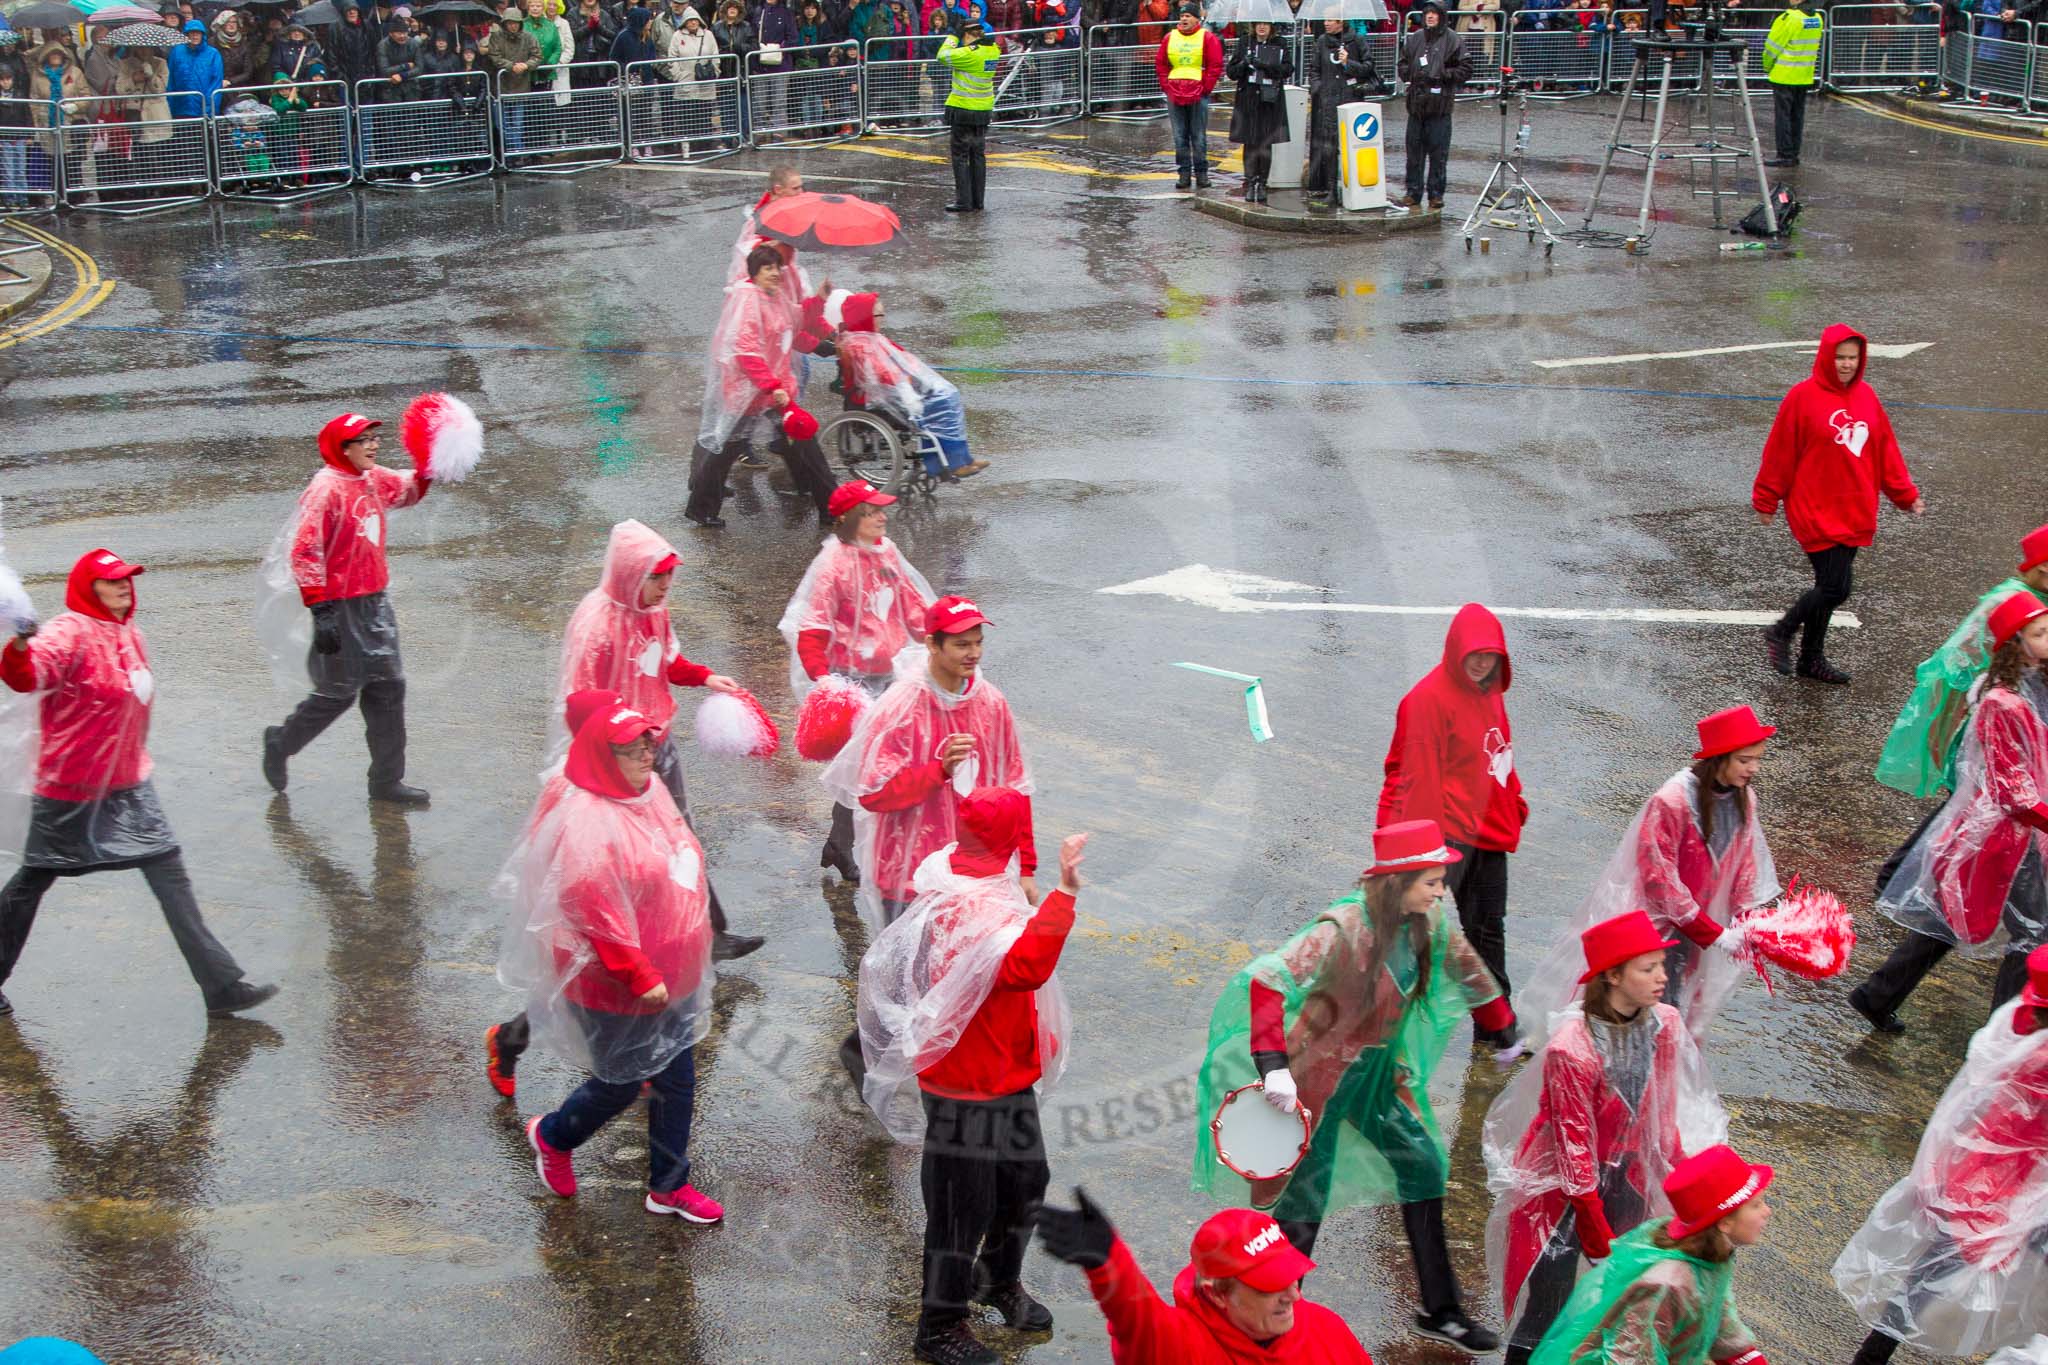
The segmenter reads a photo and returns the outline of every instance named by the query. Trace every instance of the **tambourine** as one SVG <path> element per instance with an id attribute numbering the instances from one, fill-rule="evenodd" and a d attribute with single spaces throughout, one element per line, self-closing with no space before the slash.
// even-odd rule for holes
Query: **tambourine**
<path id="1" fill-rule="evenodd" d="M 1232 1171 L 1249 1181 L 1271 1180 L 1289 1174 L 1305 1156 L 1310 1147 L 1311 1117 L 1307 1109 L 1299 1106 L 1291 1113 L 1283 1113 L 1263 1098 L 1263 1081 L 1256 1081 L 1227 1092 L 1209 1125 L 1218 1160 Z"/>

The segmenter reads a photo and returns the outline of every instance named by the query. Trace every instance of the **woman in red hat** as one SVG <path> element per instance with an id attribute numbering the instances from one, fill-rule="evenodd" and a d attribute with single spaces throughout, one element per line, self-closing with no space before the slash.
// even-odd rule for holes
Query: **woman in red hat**
<path id="1" fill-rule="evenodd" d="M 1647 1361 L 1669 1365 L 1767 1365 L 1766 1358 L 1736 1312 L 1733 1293 L 1733 1256 L 1738 1249 L 1759 1244 L 1772 1211 L 1762 1195 L 1773 1179 L 1772 1167 L 1748 1163 L 1727 1145 L 1716 1145 L 1682 1161 L 1662 1183 L 1674 1216 L 1668 1221 L 1648 1221 L 1614 1241 L 1611 1255 L 1578 1283 L 1568 1304 L 1531 1357 L 1531 1365 L 1631 1365 Z"/>
<path id="2" fill-rule="evenodd" d="M 1833 1276 L 1843 1295 L 1872 1329 L 1853 1365 L 1885 1365 L 1901 1342 L 1933 1355 L 1971 1357 L 2024 1342 L 2043 1327 L 2043 1305 L 2048 1305 L 2048 946 L 2027 958 L 2028 978 L 2019 998 L 2000 1008 L 1971 1041 L 1966 1061 L 1945 1092 L 1925 1130 L 1911 1173 L 1887 1192 L 1835 1262 Z"/>
<path id="3" fill-rule="evenodd" d="M 1309 1254 L 1328 1214 L 1352 1206 L 1400 1204 L 1421 1293 L 1416 1325 L 1423 1334 L 1481 1354 L 1498 1348 L 1498 1337 L 1465 1315 L 1443 1228 L 1448 1156 L 1428 1098 L 1429 1079 L 1458 1023 L 1467 1014 L 1504 1061 L 1522 1055 L 1514 1012 L 1475 949 L 1443 911 L 1447 869 L 1462 856 L 1446 846 L 1437 822 L 1419 819 L 1381 827 L 1373 835 L 1376 860 L 1351 890 L 1280 947 L 1253 960 L 1227 985 L 1212 1014 L 1197 1106 L 1202 1116 L 1214 1115 L 1229 1092 L 1258 1081 L 1267 1100 L 1286 1113 L 1305 1108 L 1312 1124 L 1309 1151 L 1291 1173 L 1249 1183 L 1220 1161 L 1206 1124 L 1199 1125 L 1193 1185 L 1224 1200 L 1270 1210 L 1294 1245 Z"/>
<path id="4" fill-rule="evenodd" d="M 2025 955 L 2048 936 L 2048 880 L 2044 880 L 2044 855 L 2048 855 L 2048 672 L 2048 607 L 2030 593 L 2018 593 L 1999 605 L 1989 618 L 1994 652 L 1972 711 L 1957 764 L 1955 790 L 1908 851 L 1877 902 L 1879 909 L 1910 931 L 1875 973 L 1849 995 L 1851 1004 L 1882 1033 L 1903 1032 L 1896 1010 L 1951 947 L 2005 952 L 1994 985 L 1993 1008 L 2013 998 L 2026 980 Z"/>
<path id="5" fill-rule="evenodd" d="M 1703 1036 L 1726 996 L 1745 971 L 1734 954 L 1742 935 L 1732 922 L 1741 911 L 1772 900 L 1779 891 L 1774 862 L 1759 819 L 1753 783 L 1776 727 L 1762 724 L 1749 706 L 1719 710 L 1697 722 L 1699 744 L 1691 765 L 1666 780 L 1643 805 L 1578 914 L 1578 931 L 1639 908 L 1647 911 L 1662 936 L 1676 940 L 1667 957 L 1666 999 L 1677 1007 L 1694 1039 Z M 1533 1038 L 1547 1033 L 1549 1016 L 1570 1001 L 1578 966 L 1579 944 L 1568 939 L 1555 946 L 1522 995 L 1522 1015 Z"/>
<path id="6" fill-rule="evenodd" d="M 1677 943 L 1665 939 L 1647 913 L 1637 910 L 1597 924 L 1580 935 L 1585 964 L 1579 999 L 1568 1005 L 1537 1066 L 1524 1069 L 1495 1101 L 1486 1118 L 1483 1143 L 1496 1203 L 1487 1231 L 1487 1250 L 1510 1325 L 1507 1365 L 1525 1365 L 1573 1291 L 1582 1255 L 1595 1263 L 1609 1255 L 1612 1239 L 1666 1208 L 1660 1183 L 1687 1154 L 1725 1141 L 1727 1120 L 1703 1060 L 1677 1009 L 1661 1002 L 1667 981 L 1666 955 Z"/>
<path id="7" fill-rule="evenodd" d="M 0 705 L 0 754 L 8 759 L 7 787 L 33 769 L 33 791 L 22 821 L 5 791 L 0 798 L 0 855 L 20 863 L 0 894 L 0 985 L 4 985 L 19 960 L 43 897 L 59 878 L 134 867 L 149 885 L 211 1015 L 225 1015 L 251 1008 L 276 994 L 277 986 L 254 986 L 205 924 L 178 845 L 157 798 L 146 744 L 156 686 L 143 633 L 135 623 L 137 596 L 134 579 L 145 570 L 103 548 L 82 555 L 68 574 L 65 610 L 39 629 L 33 621 L 22 622 L 0 653 L 0 682 L 34 699 Z M 13 1011 L 0 993 L 0 1017 Z"/>
<path id="8" fill-rule="evenodd" d="M 937 595 L 887 534 L 887 510 L 897 499 L 858 479 L 835 488 L 827 505 L 834 525 L 786 607 L 778 628 L 789 647 L 791 689 L 800 704 L 817 680 L 829 676 L 845 679 L 877 698 L 892 683 L 895 657 L 922 637 L 927 612 Z M 835 801 L 831 829 L 818 865 L 835 868 L 847 882 L 858 882 L 851 808 Z"/>

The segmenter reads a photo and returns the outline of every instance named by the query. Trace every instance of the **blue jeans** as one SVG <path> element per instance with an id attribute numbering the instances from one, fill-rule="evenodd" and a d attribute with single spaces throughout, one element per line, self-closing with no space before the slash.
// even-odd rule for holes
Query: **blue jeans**
<path id="1" fill-rule="evenodd" d="M 1184 175 L 1191 169 L 1206 177 L 1209 168 L 1207 130 L 1209 100 L 1203 99 L 1189 105 L 1167 104 L 1177 165 Z"/>
<path id="2" fill-rule="evenodd" d="M 526 107 L 524 103 L 500 102 L 500 110 L 504 140 L 504 151 L 508 154 L 524 150 L 524 127 Z"/>
<path id="3" fill-rule="evenodd" d="M 28 189 L 26 174 L 26 157 L 28 144 L 25 139 L 0 140 L 0 192 L 10 196 L 25 195 Z"/>
<path id="4" fill-rule="evenodd" d="M 919 426 L 938 443 L 940 456 L 928 454 L 923 458 L 928 472 L 935 479 L 944 471 L 957 470 L 972 461 L 964 424 L 964 413 L 959 393 L 949 385 L 945 390 L 922 393 L 923 411 Z M 943 455 L 943 471 L 939 457 Z"/>
<path id="5" fill-rule="evenodd" d="M 684 1048 L 663 1071 L 651 1078 L 653 1090 L 648 1107 L 650 1191 L 667 1194 L 688 1183 L 690 1165 L 687 1154 L 693 1115 L 695 1075 L 694 1048 Z M 594 1136 L 604 1125 L 630 1107 L 640 1093 L 640 1081 L 613 1083 L 590 1077 L 556 1110 L 541 1119 L 540 1135 L 551 1148 L 571 1152 Z"/>

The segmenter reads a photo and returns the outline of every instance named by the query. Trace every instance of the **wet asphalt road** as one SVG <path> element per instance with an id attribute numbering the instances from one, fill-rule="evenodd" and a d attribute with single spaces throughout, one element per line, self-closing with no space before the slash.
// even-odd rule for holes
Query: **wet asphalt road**
<path id="1" fill-rule="evenodd" d="M 921 1221 L 914 1149 L 892 1148 L 854 1105 L 834 1062 L 863 938 L 846 894 L 814 868 L 828 804 L 793 751 L 756 766 L 688 756 L 697 815 L 734 923 L 771 943 L 721 976 L 718 1027 L 701 1054 L 694 1179 L 728 1205 L 724 1228 L 687 1230 L 639 1211 L 645 1133 L 622 1121 L 586 1149 L 573 1205 L 540 1192 L 518 1126 L 574 1080 L 536 1055 L 513 1106 L 484 1087 L 480 1032 L 515 1006 L 492 979 L 501 910 L 488 888 L 533 796 L 562 622 L 596 574 L 608 525 L 638 515 L 683 549 L 674 602 L 684 648 L 789 710 L 777 618 L 818 537 L 775 473 L 746 475 L 720 534 L 680 519 L 719 272 L 767 155 L 692 173 L 636 171 L 64 225 L 120 287 L 89 319 L 5 354 L 0 463 L 11 555 L 48 611 L 76 554 L 102 543 L 150 565 L 140 604 L 157 660 L 157 780 L 217 932 L 283 995 L 255 1021 L 207 1026 L 139 878 L 117 873 L 59 885 L 9 991 L 20 1012 L 0 1028 L 0 1332 L 80 1337 L 112 1361 L 907 1360 Z M 897 205 L 914 233 L 907 249 L 830 264 L 835 283 L 880 288 L 900 340 L 960 374 L 987 477 L 896 515 L 892 531 L 938 588 L 972 593 L 995 618 L 986 667 L 1014 701 L 1037 773 L 1042 847 L 1074 828 L 1096 831 L 1065 977 L 1077 1016 L 1077 1063 L 1046 1107 L 1055 1191 L 1085 1182 L 1164 1284 L 1208 1206 L 1187 1193 L 1194 1069 L 1219 985 L 1345 887 L 1361 866 L 1395 700 L 1438 656 L 1444 617 L 1238 613 L 1095 590 L 1196 563 L 1326 587 L 1339 603 L 1778 608 L 1803 586 L 1804 559 L 1745 504 L 1774 399 L 1809 366 L 1800 350 L 1546 373 L 1531 360 L 1798 339 L 1844 317 L 1881 340 L 1937 343 L 1872 370 L 1931 506 L 1921 524 L 1888 512 L 1833 654 L 1859 681 L 1831 691 L 1768 674 L 1749 628 L 1511 622 L 1517 757 L 1534 814 L 1512 869 L 1511 957 L 1526 970 L 1574 908 L 1640 799 L 1690 755 L 1694 717 L 1742 701 L 1782 727 L 1758 790 L 1779 863 L 1867 910 L 1870 873 L 1918 814 L 1867 774 L 1915 662 L 2009 565 L 2016 536 L 2045 519 L 2035 333 L 2044 154 L 1912 129 L 1829 104 L 1812 116 L 1798 253 L 1727 260 L 1678 186 L 1648 259 L 1562 247 L 1551 262 L 1511 238 L 1469 257 L 1449 232 L 1359 243 L 1248 235 L 1163 196 L 1160 125 L 1007 135 L 985 218 L 948 218 L 941 143 L 896 141 L 798 154 L 815 188 L 846 186 Z M 1825 1271 L 1878 1193 L 1899 1175 L 1989 996 L 1985 964 L 1953 962 L 1919 992 L 1904 1039 L 1872 1040 L 1831 983 L 1744 989 L 1710 1036 L 1739 1147 L 1780 1170 L 1770 1244 L 1742 1259 L 1739 1299 L 1775 1360 L 1845 1360 L 1860 1332 Z M 361 729 L 348 717 L 293 765 L 291 795 L 273 800 L 256 771 L 260 728 L 283 714 L 248 622 L 257 561 L 312 469 L 317 426 L 345 408 L 388 417 L 428 386 L 467 395 L 491 431 L 483 471 L 391 520 L 394 584 L 411 676 L 412 777 L 436 796 L 419 814 L 365 807 Z M 1388 1362 L 1447 1358 L 1405 1332 L 1413 1289 L 1397 1217 L 1379 1210 L 1336 1219 L 1311 1286 Z M 1455 1137 L 1454 1231 L 1473 1307 L 1498 1324 L 1482 1269 L 1478 1119 L 1501 1082 L 1484 1063 L 1445 1066 L 1436 1098 Z M 1541 108 L 1531 175 L 1577 225 L 1610 104 Z M 1034 1255 L 1025 1272 L 1060 1324 L 1017 1358 L 1106 1361 L 1105 1335 L 1078 1275 Z M 1254 747 L 1232 685 L 1165 667 L 1184 657 L 1265 677 L 1277 739 Z M 1461 108 L 1451 209 L 1468 207 L 1494 136 L 1490 106 Z M 1854 972 L 1872 966 L 1894 931 L 1865 917 Z"/>

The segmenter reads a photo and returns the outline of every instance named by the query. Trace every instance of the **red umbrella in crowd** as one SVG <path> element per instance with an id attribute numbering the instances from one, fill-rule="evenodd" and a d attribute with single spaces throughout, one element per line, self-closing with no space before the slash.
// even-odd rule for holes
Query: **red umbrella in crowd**
<path id="1" fill-rule="evenodd" d="M 759 210 L 756 227 L 762 234 L 787 242 L 801 250 L 823 249 L 860 252 L 876 250 L 892 242 L 902 231 L 902 224 L 893 209 L 849 195 L 807 192 L 770 201 Z"/>

